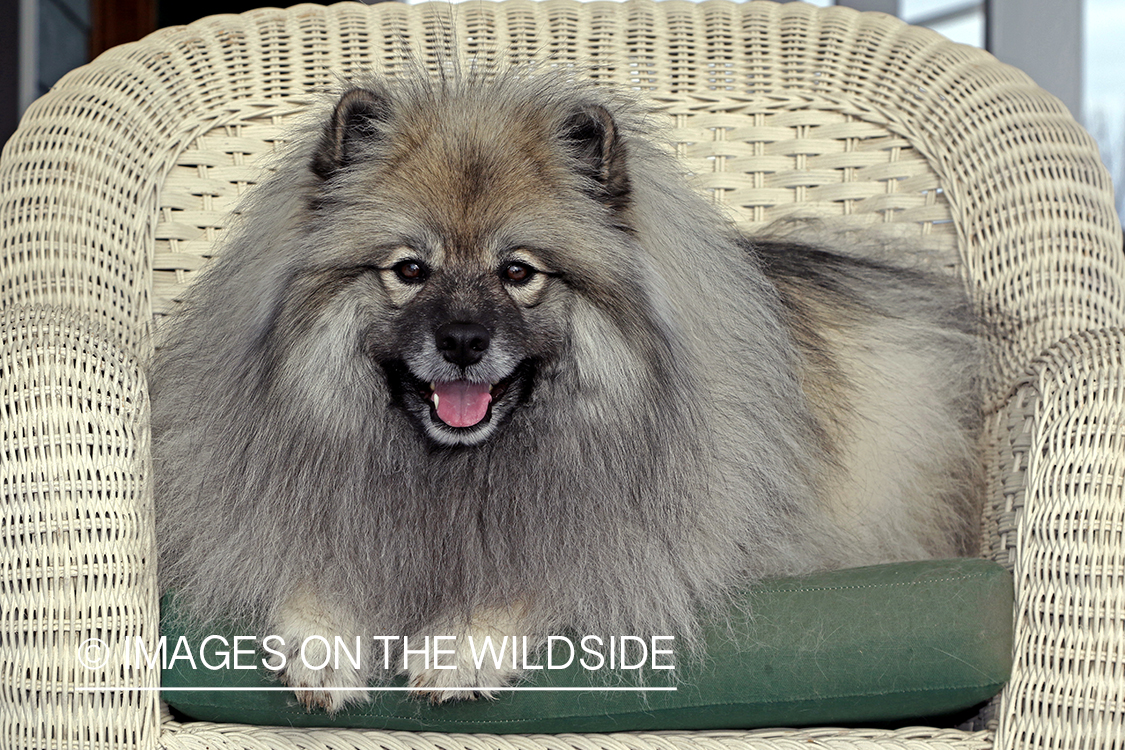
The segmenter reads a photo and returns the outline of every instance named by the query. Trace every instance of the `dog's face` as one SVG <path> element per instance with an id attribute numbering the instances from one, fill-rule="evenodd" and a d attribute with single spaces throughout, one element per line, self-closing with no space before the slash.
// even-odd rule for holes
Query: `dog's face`
<path id="1" fill-rule="evenodd" d="M 324 261 L 348 277 L 331 304 L 341 321 L 333 329 L 352 329 L 361 336 L 361 353 L 383 371 L 393 404 L 409 414 L 429 439 L 438 444 L 472 446 L 489 440 L 517 408 L 529 403 L 548 368 L 563 356 L 571 336 L 567 320 L 584 287 L 614 288 L 596 276 L 615 272 L 602 263 L 611 253 L 592 261 L 589 248 L 621 243 L 629 187 L 613 120 L 603 108 L 589 105 L 558 113 L 499 107 L 486 110 L 472 100 L 435 97 L 423 106 L 401 107 L 375 91 L 354 88 L 339 101 L 311 164 L 322 183 L 313 206 L 328 227 Z M 357 316 L 364 321 L 357 328 L 342 319 Z"/>
<path id="2" fill-rule="evenodd" d="M 450 445 L 472 445 L 486 440 L 518 405 L 530 396 L 541 366 L 557 358 L 564 333 L 560 328 L 561 318 L 550 311 L 566 307 L 569 291 L 547 260 L 522 243 L 499 243 L 482 237 L 481 248 L 456 248 L 443 243 L 417 242 L 393 248 L 378 266 L 379 281 L 393 312 L 367 334 L 367 353 L 384 368 L 395 403 L 408 411 L 433 441 Z"/>

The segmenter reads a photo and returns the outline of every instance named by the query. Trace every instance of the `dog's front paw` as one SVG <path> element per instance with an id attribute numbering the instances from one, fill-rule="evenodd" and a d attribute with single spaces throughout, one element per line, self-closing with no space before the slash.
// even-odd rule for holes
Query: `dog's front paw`
<path id="1" fill-rule="evenodd" d="M 320 708 L 333 715 L 348 704 L 365 702 L 369 698 L 363 673 L 348 664 L 341 664 L 338 669 L 329 661 L 322 669 L 314 669 L 310 666 L 326 663 L 327 650 L 321 641 L 311 641 L 306 646 L 303 659 L 299 652 L 288 658 L 284 668 L 278 672 L 279 679 L 294 690 L 297 700 L 308 710 Z"/>
<path id="2" fill-rule="evenodd" d="M 416 694 L 429 699 L 430 703 L 440 703 L 451 700 L 474 700 L 478 698 L 495 698 L 499 688 L 503 688 L 520 674 L 520 670 L 505 666 L 497 667 L 492 663 L 484 664 L 478 669 L 471 659 L 466 663 L 462 663 L 462 656 L 458 647 L 457 662 L 452 669 L 431 667 L 417 669 L 411 668 L 408 673 L 410 687 L 418 689 Z"/>
<path id="3" fill-rule="evenodd" d="M 285 644 L 280 650 L 285 656 L 284 666 L 276 673 L 279 679 L 294 690 L 297 699 L 308 711 L 320 707 L 332 715 L 351 703 L 359 703 L 369 701 L 369 693 L 364 690 L 371 672 L 360 656 L 359 667 L 329 646 L 342 636 L 345 643 L 351 634 L 359 633 L 358 624 L 346 609 L 326 604 L 320 597 L 304 592 L 289 597 L 278 609 L 275 616 L 276 632 Z M 355 653 L 360 654 L 357 642 Z"/>
<path id="4" fill-rule="evenodd" d="M 512 666 L 512 652 L 518 639 L 511 634 L 518 632 L 521 624 L 515 614 L 509 610 L 489 610 L 474 617 L 470 627 L 437 626 L 434 630 L 436 635 L 454 636 L 453 646 L 444 641 L 439 659 L 435 645 L 433 662 L 427 657 L 411 655 L 407 662 L 408 685 L 418 690 L 415 694 L 429 699 L 431 703 L 440 703 L 451 700 L 473 700 L 479 698 L 495 698 L 498 691 L 519 676 L 522 670 Z"/>

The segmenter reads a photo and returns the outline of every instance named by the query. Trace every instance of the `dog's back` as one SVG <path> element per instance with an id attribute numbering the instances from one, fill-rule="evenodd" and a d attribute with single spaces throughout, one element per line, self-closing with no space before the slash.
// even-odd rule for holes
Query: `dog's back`
<path id="1" fill-rule="evenodd" d="M 799 243 L 771 240 L 748 244 L 748 250 L 779 290 L 790 330 L 801 354 L 800 372 L 804 390 L 818 422 L 828 461 L 821 483 L 822 498 L 832 531 L 828 535 L 838 546 L 836 564 L 850 565 L 970 554 L 977 545 L 972 528 L 981 489 L 975 439 L 980 423 L 978 374 L 981 361 L 978 324 L 967 298 L 952 279 L 860 256 L 846 255 Z"/>

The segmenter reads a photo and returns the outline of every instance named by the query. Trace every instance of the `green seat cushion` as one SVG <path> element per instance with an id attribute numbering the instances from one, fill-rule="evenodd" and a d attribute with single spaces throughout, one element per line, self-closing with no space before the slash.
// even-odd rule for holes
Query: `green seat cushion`
<path id="1" fill-rule="evenodd" d="M 636 680 L 611 681 L 574 663 L 564 670 L 542 670 L 518 685 L 552 690 L 502 692 L 495 700 L 464 701 L 433 705 L 406 692 L 372 692 L 370 703 L 353 706 L 331 717 L 322 711 L 307 712 L 289 691 L 213 691 L 216 687 L 273 688 L 280 686 L 261 665 L 255 670 L 211 670 L 180 659 L 163 671 L 163 699 L 184 714 L 199 720 L 294 726 L 339 726 L 458 732 L 531 733 L 730 728 L 898 722 L 951 713 L 973 706 L 995 695 L 1010 675 L 1012 647 L 1013 587 L 1011 575 L 995 563 L 974 559 L 893 564 L 762 582 L 747 593 L 750 615 L 736 614 L 731 623 L 707 631 L 707 657 L 690 665 L 681 662 L 674 671 L 648 670 L 643 686 L 676 688 L 668 691 L 605 691 L 605 687 L 637 686 Z M 174 609 L 166 599 L 161 619 L 169 653 L 183 635 L 194 649 L 209 635 L 220 634 L 232 645 L 234 636 L 247 634 L 234 627 L 192 633 L 178 628 Z M 260 664 L 260 656 L 243 656 L 241 664 Z M 578 687 L 601 690 L 553 690 Z"/>

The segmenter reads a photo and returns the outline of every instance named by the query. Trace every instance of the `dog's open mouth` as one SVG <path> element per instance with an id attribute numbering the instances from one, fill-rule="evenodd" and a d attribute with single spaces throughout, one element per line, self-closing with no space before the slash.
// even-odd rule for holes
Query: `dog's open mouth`
<path id="1" fill-rule="evenodd" d="M 468 380 L 438 381 L 426 382 L 415 376 L 403 362 L 384 363 L 393 390 L 402 406 L 419 419 L 425 432 L 440 443 L 455 444 L 472 444 L 482 441 L 530 388 L 534 367 L 528 360 L 516 367 L 509 375 L 498 381 L 478 383 Z"/>
<path id="2" fill-rule="evenodd" d="M 433 406 L 433 415 L 449 426 L 459 428 L 475 426 L 486 417 L 491 403 L 493 386 L 488 383 L 474 383 L 466 380 L 430 382 L 430 400 Z"/>
<path id="3" fill-rule="evenodd" d="M 518 374 L 518 369 L 512 375 L 495 383 L 476 383 L 466 380 L 431 382 L 428 395 L 422 393 L 423 398 L 431 403 L 431 419 L 438 420 L 451 428 L 469 428 L 491 419 L 491 409 L 493 402 L 501 400 Z"/>

